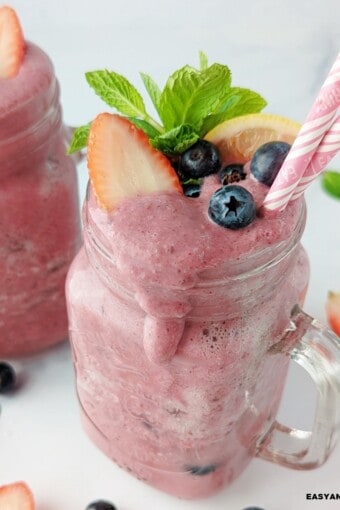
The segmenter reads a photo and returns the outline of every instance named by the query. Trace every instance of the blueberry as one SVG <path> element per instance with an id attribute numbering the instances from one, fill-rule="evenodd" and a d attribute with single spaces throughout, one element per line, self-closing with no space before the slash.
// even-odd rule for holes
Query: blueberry
<path id="1" fill-rule="evenodd" d="M 111 503 L 104 500 L 98 500 L 89 504 L 86 508 L 86 510 L 116 510 L 116 507 L 112 504 Z"/>
<path id="2" fill-rule="evenodd" d="M 0 362 L 0 393 L 3 393 L 9 391 L 13 389 L 16 383 L 16 374 L 12 366 L 5 362 Z"/>
<path id="3" fill-rule="evenodd" d="M 250 171 L 258 181 L 267 185 L 267 186 L 271 186 L 275 179 L 291 147 L 288 143 L 277 141 L 272 141 L 264 144 L 257 149 L 252 158 L 250 165 Z"/>
<path id="4" fill-rule="evenodd" d="M 191 184 L 185 185 L 184 183 L 183 188 L 184 195 L 185 195 L 191 198 L 195 198 L 199 197 L 201 190 L 201 186 L 197 184 Z"/>
<path id="5" fill-rule="evenodd" d="M 206 140 L 200 139 L 197 142 L 181 154 L 178 171 L 180 176 L 184 178 L 197 178 L 204 177 L 217 172 L 220 168 L 221 164 L 219 152 L 216 146 Z"/>
<path id="6" fill-rule="evenodd" d="M 256 211 L 256 205 L 252 194 L 247 190 L 241 186 L 237 185 L 229 185 L 221 188 L 214 192 L 210 200 L 208 211 L 210 218 L 217 224 L 226 228 L 234 229 L 234 230 L 245 227 L 251 223 L 255 219 Z"/>
<path id="7" fill-rule="evenodd" d="M 185 470 L 194 475 L 199 476 L 204 476 L 213 472 L 219 467 L 215 464 L 211 464 L 209 465 L 205 465 L 201 466 L 191 465 L 185 467 Z"/>
<path id="8" fill-rule="evenodd" d="M 226 166 L 219 171 L 219 176 L 220 180 L 223 185 L 227 185 L 233 183 L 238 182 L 245 179 L 246 178 L 246 174 L 244 171 L 244 165 L 240 164 L 231 164 Z"/>
<path id="9" fill-rule="evenodd" d="M 265 510 L 261 507 L 257 507 L 253 506 L 251 507 L 247 507 L 242 510 Z"/>

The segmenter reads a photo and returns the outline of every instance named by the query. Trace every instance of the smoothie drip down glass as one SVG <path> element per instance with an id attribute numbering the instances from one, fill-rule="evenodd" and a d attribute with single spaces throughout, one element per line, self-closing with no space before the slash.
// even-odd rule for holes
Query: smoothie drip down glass
<path id="1" fill-rule="evenodd" d="M 0 80 L 0 356 L 19 356 L 37 351 L 67 338 L 67 320 L 64 287 L 67 270 L 80 245 L 80 223 L 75 160 L 66 155 L 67 141 L 70 137 L 69 129 L 63 125 L 59 94 L 59 85 L 56 79 L 53 66 L 47 55 L 37 45 L 27 42 L 23 61 L 17 75 L 12 78 Z"/>

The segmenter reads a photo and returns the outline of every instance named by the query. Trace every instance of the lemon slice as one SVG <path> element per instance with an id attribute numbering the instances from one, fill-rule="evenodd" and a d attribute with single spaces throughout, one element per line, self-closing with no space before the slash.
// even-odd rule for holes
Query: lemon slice
<path id="1" fill-rule="evenodd" d="M 299 123 L 288 118 L 272 114 L 263 114 L 251 114 L 233 118 L 220 124 L 206 134 L 205 139 L 211 142 L 217 146 L 220 152 L 223 164 L 236 163 L 245 163 L 251 159 L 255 151 L 263 144 L 270 141 L 283 141 L 292 144 L 296 137 L 301 127 Z"/>

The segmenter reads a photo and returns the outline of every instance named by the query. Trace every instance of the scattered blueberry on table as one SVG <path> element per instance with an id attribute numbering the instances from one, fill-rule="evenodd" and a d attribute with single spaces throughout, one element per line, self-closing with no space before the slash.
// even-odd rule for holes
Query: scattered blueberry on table
<path id="1" fill-rule="evenodd" d="M 265 510 L 261 507 L 254 506 L 250 507 L 247 507 L 242 510 Z"/>
<path id="2" fill-rule="evenodd" d="M 86 508 L 86 510 L 116 510 L 116 507 L 111 503 L 107 501 L 103 500 L 98 500 L 89 504 Z"/>
<path id="3" fill-rule="evenodd" d="M 14 368 L 9 364 L 5 362 L 0 362 L 0 393 L 3 393 L 7 392 L 11 390 L 15 387 L 16 381 L 16 374 Z"/>

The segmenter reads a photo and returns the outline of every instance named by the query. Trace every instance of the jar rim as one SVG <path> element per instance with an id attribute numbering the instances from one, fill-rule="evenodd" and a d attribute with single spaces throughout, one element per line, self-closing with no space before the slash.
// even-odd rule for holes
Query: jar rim
<path id="1" fill-rule="evenodd" d="M 18 75 L 9 83 L 4 83 L 4 96 L 1 103 L 0 128 L 0 154 L 1 164 L 7 166 L 21 158 L 28 153 L 33 152 L 46 143 L 52 133 L 61 122 L 61 108 L 59 103 L 60 91 L 59 84 L 55 76 L 52 62 L 46 53 L 33 43 L 27 42 L 24 64 Z M 36 81 L 31 81 L 35 76 L 39 76 Z"/>
<path id="2" fill-rule="evenodd" d="M 197 277 L 192 285 L 182 286 L 162 284 L 161 283 L 145 282 L 145 286 L 150 288 L 162 286 L 174 291 L 184 291 L 195 288 L 199 289 L 216 287 L 246 280 L 262 273 L 270 269 L 289 256 L 298 244 L 303 234 L 306 222 L 306 204 L 304 198 L 299 200 L 298 217 L 290 236 L 273 244 L 269 245 L 264 248 L 247 253 L 243 261 L 242 257 L 237 261 L 233 260 L 232 267 L 214 267 L 205 269 L 197 273 Z M 84 245 L 92 265 L 91 258 L 99 255 L 104 261 L 115 265 L 115 261 L 112 255 L 106 248 L 104 243 L 98 236 L 94 230 L 87 206 L 89 199 L 92 194 L 92 188 L 89 180 L 87 188 L 86 195 L 83 207 L 83 217 L 85 238 L 90 242 L 91 247 Z M 120 280 L 118 270 L 115 273 L 115 285 Z M 127 290 L 122 281 L 121 284 Z M 94 248 L 95 254 L 92 253 Z"/>

